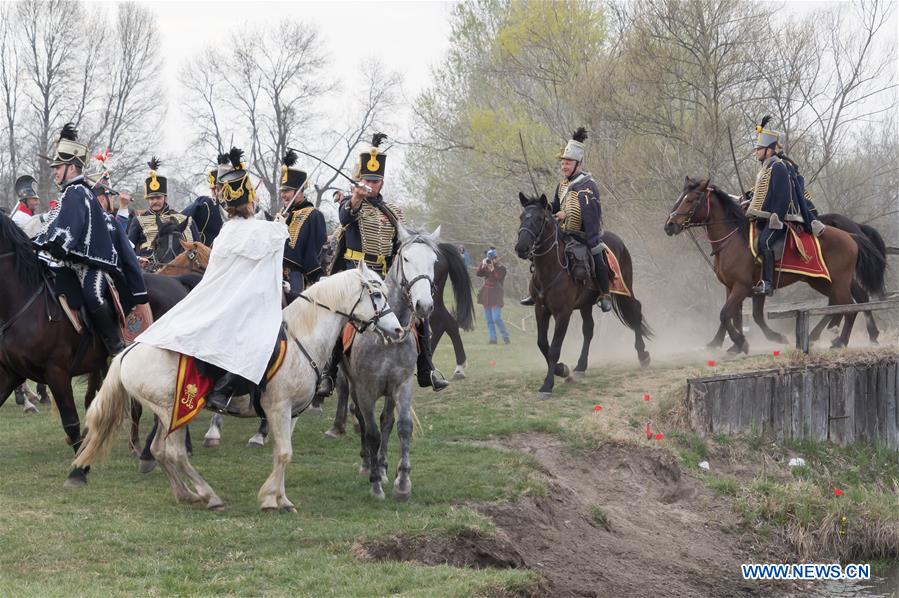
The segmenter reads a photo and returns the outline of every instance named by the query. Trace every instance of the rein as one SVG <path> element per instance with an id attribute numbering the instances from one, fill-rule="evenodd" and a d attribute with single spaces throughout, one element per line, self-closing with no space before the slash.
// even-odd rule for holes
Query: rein
<path id="1" fill-rule="evenodd" d="M 691 229 L 695 227 L 707 227 L 716 224 L 730 224 L 739 221 L 735 219 L 692 221 L 703 202 L 697 201 L 686 216 L 681 227 L 689 232 L 692 241 L 700 253 L 713 271 L 715 270 L 715 266 L 700 246 Z M 712 246 L 712 256 L 717 255 L 721 251 L 728 240 L 739 230 L 739 226 L 735 226 L 730 232 L 720 239 L 713 239 L 706 237 Z M 707 187 L 706 192 L 705 213 L 707 218 L 711 216 L 711 198 L 714 188 L 712 187 Z M 676 210 L 677 205 L 681 204 L 686 195 L 675 205 L 675 210 L 671 213 L 670 218 L 679 215 Z M 714 245 L 718 243 L 722 244 L 718 248 Z"/>
<path id="2" fill-rule="evenodd" d="M 364 284 L 362 291 L 351 309 L 349 313 L 347 313 L 318 302 L 304 294 L 300 293 L 297 297 L 301 298 L 315 306 L 347 318 L 359 334 L 362 333 L 372 324 L 376 325 L 382 317 L 394 313 L 389 306 L 382 310 L 378 309 L 373 297 L 373 293 L 368 284 Z M 375 313 L 371 319 L 367 320 L 363 320 L 354 315 L 354 311 L 361 302 L 366 291 Z"/>
<path id="3" fill-rule="evenodd" d="M 547 217 L 545 209 L 540 211 L 544 214 L 542 215 L 540 231 L 536 234 L 527 227 L 521 226 L 518 231 L 519 237 L 523 231 L 528 233 L 534 240 L 528 249 L 527 258 L 533 265 L 535 257 L 541 257 L 556 249 L 556 259 L 561 269 L 544 288 L 538 290 L 540 294 L 543 294 L 554 286 L 559 279 L 567 270 L 569 266 L 567 256 L 562 252 L 565 258 L 564 261 L 559 256 L 558 248 L 560 247 L 559 238 L 559 226 L 551 214 Z M 553 241 L 544 251 L 538 253 L 539 248 L 544 246 L 549 241 L 549 237 L 544 235 L 548 218 L 553 220 L 553 229 L 549 234 L 553 236 Z"/>

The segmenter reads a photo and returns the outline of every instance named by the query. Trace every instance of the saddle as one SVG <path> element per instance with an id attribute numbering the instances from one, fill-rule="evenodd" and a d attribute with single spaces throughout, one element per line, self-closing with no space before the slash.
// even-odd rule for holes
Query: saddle
<path id="1" fill-rule="evenodd" d="M 829 271 L 823 257 L 819 239 L 813 233 L 807 232 L 799 223 L 787 222 L 785 226 L 787 230 L 785 237 L 774 244 L 774 248 L 776 263 L 775 269 L 779 271 L 802 275 L 808 277 L 830 279 Z M 756 222 L 750 222 L 750 248 L 756 261 L 760 260 L 758 246 L 759 236 Z"/>
<path id="2" fill-rule="evenodd" d="M 594 277 L 594 261 L 595 257 L 584 242 L 575 235 L 566 235 L 564 247 L 568 265 L 568 271 L 577 282 L 588 284 Z M 609 273 L 609 289 L 611 293 L 626 296 L 631 296 L 630 291 L 624 281 L 618 261 L 614 253 L 602 242 L 602 255 Z"/>

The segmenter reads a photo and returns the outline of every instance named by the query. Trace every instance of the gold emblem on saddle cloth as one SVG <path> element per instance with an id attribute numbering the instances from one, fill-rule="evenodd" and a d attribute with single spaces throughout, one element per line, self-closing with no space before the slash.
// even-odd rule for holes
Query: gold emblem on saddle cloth
<path id="1" fill-rule="evenodd" d="M 291 248 L 295 248 L 298 241 L 299 233 L 306 220 L 315 208 L 310 206 L 297 211 L 292 212 L 290 222 L 288 226 L 289 238 L 289 245 Z"/>
<path id="2" fill-rule="evenodd" d="M 194 409 L 197 396 L 198 390 L 197 386 L 193 384 L 188 384 L 185 389 L 184 395 L 181 399 L 182 404 L 189 409 Z"/>

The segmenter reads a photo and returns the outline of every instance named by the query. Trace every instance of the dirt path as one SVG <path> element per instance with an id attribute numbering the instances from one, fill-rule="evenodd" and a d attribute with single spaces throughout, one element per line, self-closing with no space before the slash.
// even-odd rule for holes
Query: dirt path
<path id="1" fill-rule="evenodd" d="M 572 455 L 556 437 L 542 434 L 530 434 L 503 440 L 499 446 L 533 455 L 541 465 L 550 489 L 548 497 L 530 498 L 516 504 L 502 503 L 478 506 L 478 510 L 491 517 L 521 557 L 526 566 L 540 572 L 548 582 L 548 593 L 557 596 L 702 596 L 770 595 L 773 588 L 742 581 L 739 565 L 743 562 L 773 562 L 786 558 L 783 549 L 741 533 L 730 504 L 690 476 L 683 474 L 674 458 L 661 450 L 612 442 L 581 456 Z M 596 522 L 593 514 L 596 507 L 608 516 L 608 529 Z"/>

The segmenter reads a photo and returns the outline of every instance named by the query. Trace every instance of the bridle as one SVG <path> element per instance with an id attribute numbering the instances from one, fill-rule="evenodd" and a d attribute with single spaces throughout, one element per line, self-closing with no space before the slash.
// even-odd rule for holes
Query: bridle
<path id="1" fill-rule="evenodd" d="M 158 265 L 154 272 L 157 272 L 162 269 L 166 268 L 183 270 L 189 273 L 205 274 L 206 267 L 199 262 L 199 251 L 195 249 L 189 249 L 185 252 L 189 263 L 187 265 L 167 263 Z M 172 259 L 177 259 L 177 257 Z"/>
<path id="2" fill-rule="evenodd" d="M 711 217 L 711 196 L 715 189 L 712 185 L 707 185 L 705 196 L 705 215 L 703 220 L 695 220 L 699 207 L 704 203 L 700 200 L 696 201 L 680 225 L 683 230 L 688 230 L 692 241 L 711 268 L 715 271 L 715 267 L 700 247 L 690 228 L 707 226 L 715 224 L 727 224 L 735 222 L 734 218 L 714 221 L 707 219 Z M 712 256 L 716 255 L 723 249 L 724 245 L 739 229 L 739 224 L 723 237 L 719 239 L 713 239 L 707 236 L 708 240 L 712 246 Z M 669 216 L 669 220 L 677 216 L 683 216 L 677 209 L 688 196 L 698 192 L 693 190 L 683 194 L 676 204 Z"/>
<path id="3" fill-rule="evenodd" d="M 339 310 L 318 302 L 304 294 L 300 292 L 299 297 L 317 307 L 319 307 L 347 318 L 349 322 L 357 332 L 361 334 L 371 325 L 377 325 L 381 318 L 394 312 L 385 301 L 385 308 L 379 309 L 375 301 L 374 294 L 379 292 L 383 298 L 385 294 L 379 290 L 381 282 L 362 279 L 362 288 L 359 296 L 348 313 Z M 370 319 L 364 320 L 355 315 L 355 311 L 360 304 L 366 298 L 366 292 L 373 309 L 374 314 Z"/>
<path id="4" fill-rule="evenodd" d="M 540 229 L 536 234 L 529 228 L 525 226 L 520 226 L 518 230 L 519 238 L 524 231 L 532 237 L 533 241 L 528 247 L 526 258 L 531 261 L 536 257 L 541 257 L 548 254 L 559 246 L 559 226 L 551 214 L 548 215 L 546 210 L 536 204 L 530 204 L 525 207 L 525 212 L 530 209 L 538 210 L 541 216 L 541 224 Z M 564 257 L 564 263 L 557 250 L 556 255 L 558 263 L 563 270 L 568 270 L 568 259 L 564 252 L 561 252 Z M 550 236 L 552 236 L 552 243 L 541 252 L 537 251 L 549 241 Z M 553 226 L 551 231 L 547 231 L 547 222 L 552 220 Z M 545 231 L 549 235 L 544 235 Z"/>
<path id="5" fill-rule="evenodd" d="M 396 256 L 400 287 L 407 305 L 411 310 L 413 307 L 411 294 L 412 288 L 419 281 L 424 280 L 428 282 L 430 288 L 431 296 L 435 294 L 435 285 L 432 276 L 425 274 L 420 274 L 408 281 L 404 270 L 402 254 L 404 247 L 417 243 L 427 245 L 427 242 L 418 234 L 411 240 L 403 244 Z"/>

